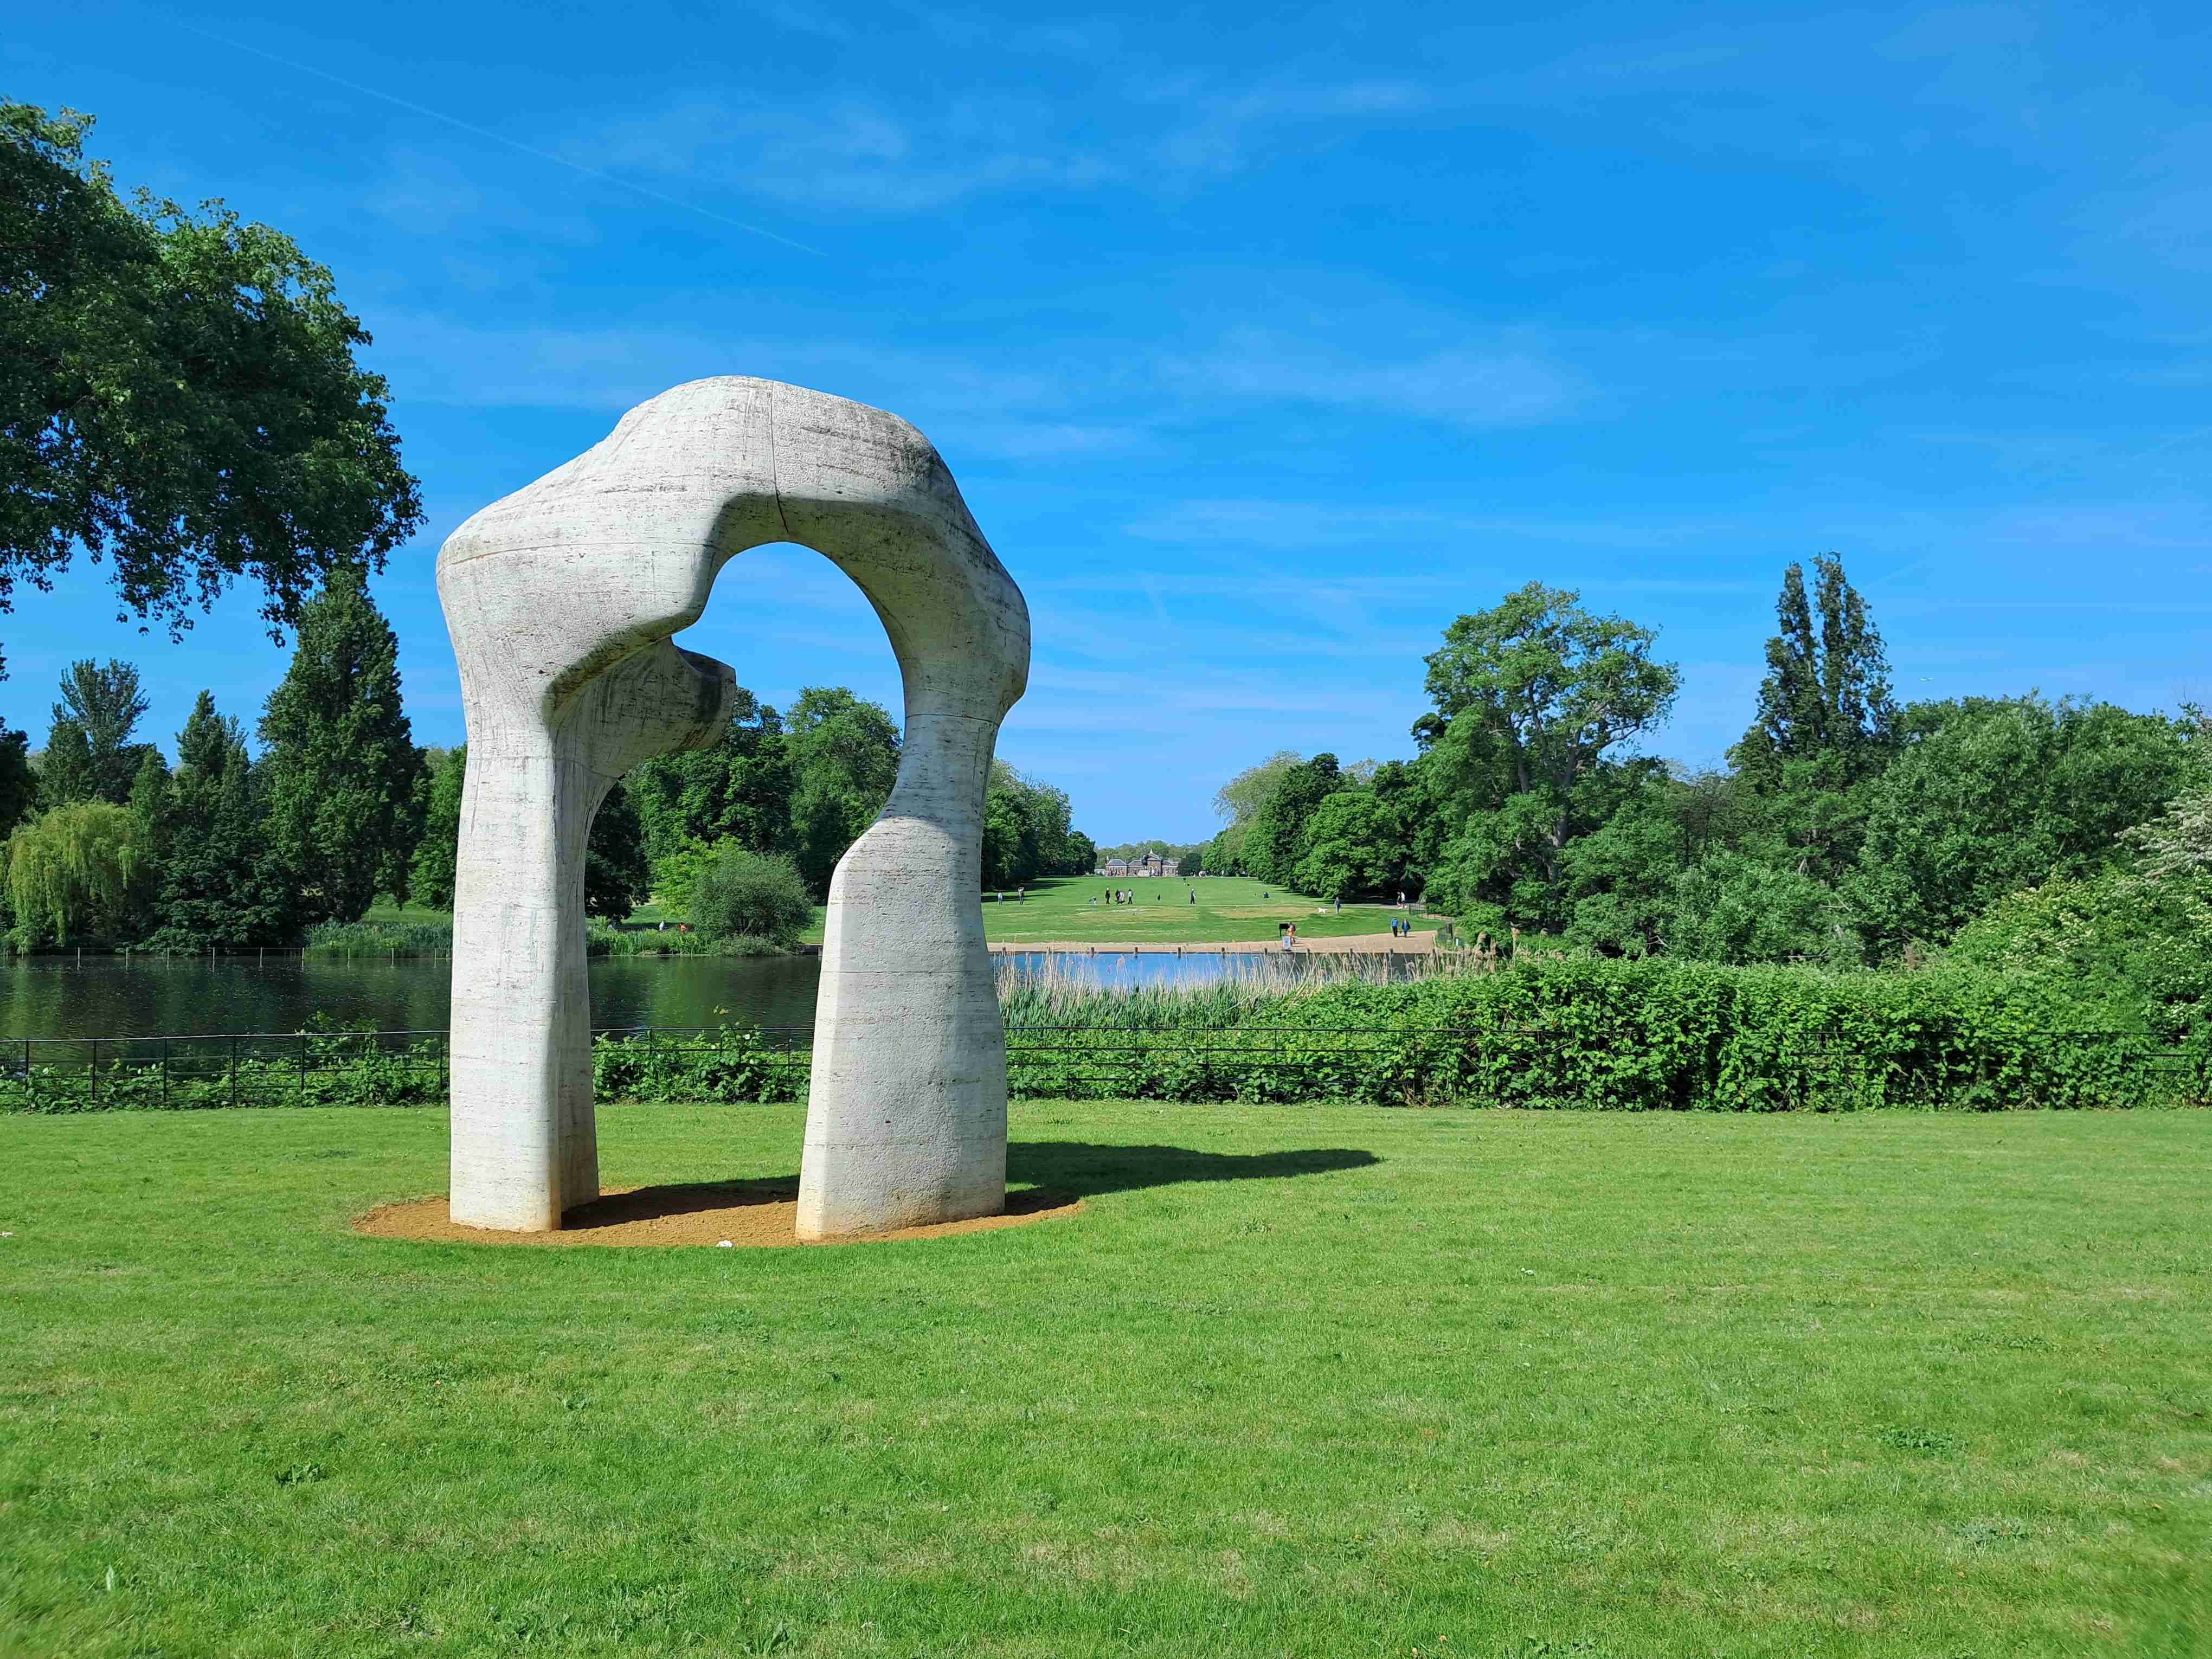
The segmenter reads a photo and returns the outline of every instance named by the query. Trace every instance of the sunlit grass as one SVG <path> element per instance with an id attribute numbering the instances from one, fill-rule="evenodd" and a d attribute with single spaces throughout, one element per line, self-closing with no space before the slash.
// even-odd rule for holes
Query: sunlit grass
<path id="1" fill-rule="evenodd" d="M 1191 881 L 1149 878 L 1051 878 L 1030 884 L 1026 898 L 1018 902 L 1015 890 L 986 890 L 981 904 L 987 937 L 994 944 L 1073 942 L 1130 945 L 1253 942 L 1275 939 L 1281 921 L 1294 921 L 1305 939 L 1388 933 L 1392 916 L 1407 914 L 1382 904 L 1334 904 L 1244 878 L 1199 877 Z M 365 921 L 451 925 L 450 913 L 412 904 L 399 907 L 386 898 L 368 913 Z M 629 926 L 651 927 L 672 917 L 650 902 L 631 914 Z M 817 906 L 804 940 L 820 944 L 826 924 L 826 909 Z M 1109 888 L 1133 891 L 1137 896 L 1132 903 L 1115 905 L 1103 902 Z M 1422 918 L 1415 924 L 1424 929 L 1435 926 L 1434 918 Z"/>
<path id="2" fill-rule="evenodd" d="M 2202 1653 L 2212 1593 L 2211 1120 L 2200 1114 L 1735 1117 L 1036 1103 L 1015 1108 L 1014 1176 L 1085 1196 L 1078 1218 L 924 1243 L 786 1251 L 514 1251 L 363 1241 L 347 1219 L 378 1200 L 443 1188 L 444 1115 L 404 1109 L 0 1120 L 0 1289 L 9 1316 L 0 1384 L 0 1652 L 30 1655 L 381 1654 L 1199 1655 L 2012 1656 Z M 602 1108 L 609 1184 L 790 1175 L 799 1165 L 798 1108 Z"/>
<path id="3" fill-rule="evenodd" d="M 1016 902 L 1012 890 L 1002 903 L 987 890 L 982 908 L 987 936 L 996 945 L 1061 941 L 1129 945 L 1254 942 L 1274 939 L 1279 921 L 1294 921 L 1304 938 L 1387 933 L 1392 916 L 1406 914 L 1379 904 L 1345 904 L 1341 907 L 1246 878 L 1200 877 L 1194 879 L 1064 878 L 1033 884 L 1024 902 Z M 1133 902 L 1115 906 L 1103 901 L 1109 888 L 1134 892 Z"/>

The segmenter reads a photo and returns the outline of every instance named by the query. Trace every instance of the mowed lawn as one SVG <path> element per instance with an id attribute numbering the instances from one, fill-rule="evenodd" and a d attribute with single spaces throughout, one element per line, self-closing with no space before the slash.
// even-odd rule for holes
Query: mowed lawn
<path id="1" fill-rule="evenodd" d="M 1054 878 L 1030 884 L 1025 900 L 1017 901 L 1014 889 L 984 891 L 982 910 L 987 936 L 993 944 L 1073 942 L 1130 945 L 1273 941 L 1280 921 L 1295 921 L 1304 938 L 1387 933 L 1392 917 L 1407 914 L 1387 905 L 1345 903 L 1340 912 L 1328 902 L 1249 878 L 1202 876 L 1192 879 Z M 451 922 L 451 913 L 384 901 L 368 914 L 370 921 Z M 672 918 L 659 906 L 648 903 L 632 913 L 631 922 L 648 926 Z M 804 940 L 819 944 L 823 938 L 827 910 L 818 906 Z M 1138 897 L 1127 905 L 1108 904 L 1104 895 L 1114 890 L 1134 891 Z M 1415 916 L 1415 927 L 1425 931 L 1437 926 L 1434 916 Z"/>
<path id="2" fill-rule="evenodd" d="M 1289 893 L 1280 887 L 1244 878 L 1201 876 L 1193 879 L 1059 878 L 1033 884 L 1025 901 L 1018 902 L 1010 889 L 1003 903 L 987 890 L 982 908 L 987 936 L 994 945 L 1063 941 L 1117 945 L 1232 943 L 1275 939 L 1280 921 L 1295 921 L 1304 937 L 1387 933 L 1393 916 L 1406 914 L 1379 904 L 1344 904 L 1340 913 L 1325 901 Z M 1137 897 L 1127 905 L 1103 902 L 1109 889 L 1133 891 Z M 1437 925 L 1433 918 L 1416 920 L 1424 929 Z"/>
<path id="3" fill-rule="evenodd" d="M 348 1220 L 375 1202 L 443 1188 L 444 1115 L 378 1109 L 0 1120 L 0 1653 L 176 1658 L 196 1655 L 1519 1656 L 2185 1656 L 2212 1649 L 2212 1115 L 1740 1117 L 1044 1103 L 1015 1107 L 1014 1176 L 1085 1197 L 1075 1218 L 919 1243 L 778 1250 L 495 1249 L 362 1240 Z M 600 1115 L 609 1184 L 792 1175 L 800 1151 L 798 1108 L 606 1108 Z"/>

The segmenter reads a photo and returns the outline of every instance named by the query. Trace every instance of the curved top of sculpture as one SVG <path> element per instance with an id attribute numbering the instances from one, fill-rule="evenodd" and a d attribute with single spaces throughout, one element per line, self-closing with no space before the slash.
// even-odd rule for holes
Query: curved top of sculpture
<path id="1" fill-rule="evenodd" d="M 698 620 L 721 565 L 749 547 L 784 540 L 811 546 L 836 562 L 866 594 L 887 631 L 906 684 L 906 714 L 998 722 L 1025 689 L 1030 656 L 1029 615 L 1022 595 L 977 528 L 948 469 L 923 434 L 896 415 L 822 392 L 752 377 L 717 377 L 681 385 L 631 410 L 607 438 L 580 457 L 475 514 L 447 540 L 437 563 L 441 592 L 468 590 L 471 603 L 447 606 L 466 697 L 473 708 L 543 724 L 609 668 Z"/>

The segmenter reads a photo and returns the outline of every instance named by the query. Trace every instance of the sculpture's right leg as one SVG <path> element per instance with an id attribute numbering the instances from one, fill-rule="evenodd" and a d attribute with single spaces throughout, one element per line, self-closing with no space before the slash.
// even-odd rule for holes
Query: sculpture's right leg
<path id="1" fill-rule="evenodd" d="M 980 884 L 984 801 L 997 722 L 925 715 L 909 719 L 897 783 L 881 817 L 842 857 L 831 880 L 796 1227 L 800 1239 L 824 1239 L 1002 1213 L 1006 1202 L 1007 1083 L 1004 1027 L 981 915 Z"/>

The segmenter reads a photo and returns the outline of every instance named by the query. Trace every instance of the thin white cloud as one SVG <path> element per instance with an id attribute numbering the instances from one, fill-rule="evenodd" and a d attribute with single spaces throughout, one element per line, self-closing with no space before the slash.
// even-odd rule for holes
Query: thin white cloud
<path id="1" fill-rule="evenodd" d="M 1171 105 L 1188 116 L 1164 136 L 1155 146 L 1155 161 L 1178 173 L 1224 175 L 1242 169 L 1259 150 L 1282 143 L 1285 133 L 1304 132 L 1320 124 L 1413 116 L 1433 107 L 1437 99 L 1430 88 L 1406 80 L 1369 79 L 1330 82 L 1284 82 L 1235 92 L 1185 76 L 1135 88 L 1140 100 Z"/>
<path id="2" fill-rule="evenodd" d="M 912 118 L 862 100 L 845 100 L 781 109 L 701 95 L 677 101 L 647 116 L 619 118 L 599 126 L 584 145 L 594 165 L 748 191 L 808 209 L 897 214 L 924 213 L 989 191 L 1093 188 L 1120 176 L 1114 163 L 1057 140 L 1044 113 L 1015 106 L 955 106 Z"/>
<path id="3" fill-rule="evenodd" d="M 1481 342 L 1395 360 L 1358 353 L 1255 326 L 1232 330 L 1218 346 L 1197 356 L 1170 359 L 1162 365 L 1166 383 L 1184 391 L 1201 391 L 1210 395 L 1307 403 L 1482 427 L 1544 423 L 1565 418 L 1592 402 L 1596 391 L 1585 376 L 1546 353 L 1534 340 L 1508 333 Z"/>
<path id="4" fill-rule="evenodd" d="M 1469 542 L 1530 540 L 1638 551 L 1662 547 L 1674 550 L 1741 536 L 1746 520 L 1731 515 L 1602 519 L 1496 514 L 1460 510 L 1402 507 L 1386 501 L 1366 504 L 1257 499 L 1176 501 L 1121 526 L 1123 533 L 1145 540 L 1191 546 L 1237 545 L 1284 552 L 1388 545 L 1404 556 L 1426 547 L 1446 548 L 1461 558 Z"/>

